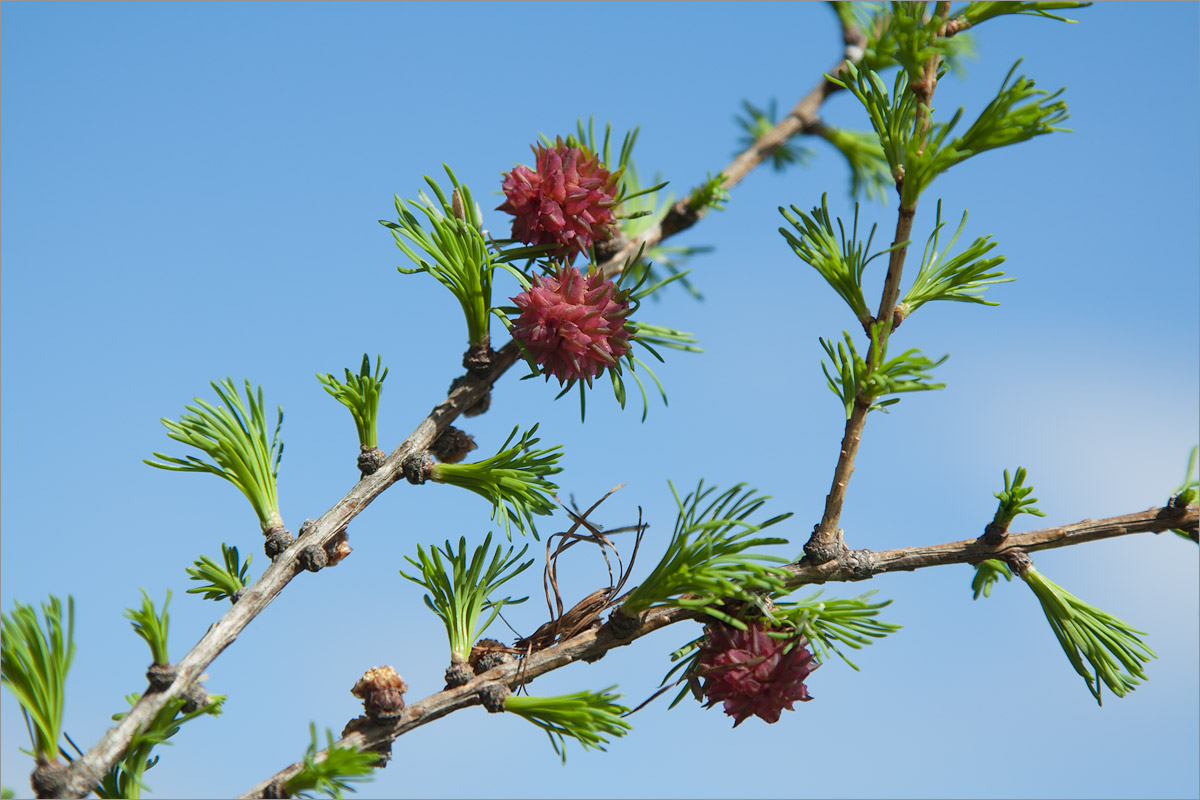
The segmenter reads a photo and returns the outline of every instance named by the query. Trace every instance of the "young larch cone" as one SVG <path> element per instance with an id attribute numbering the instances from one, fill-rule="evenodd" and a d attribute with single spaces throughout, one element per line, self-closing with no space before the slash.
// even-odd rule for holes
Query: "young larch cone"
<path id="1" fill-rule="evenodd" d="M 794 702 L 812 700 L 803 681 L 819 664 L 814 661 L 805 638 L 778 639 L 768 636 L 766 629 L 756 622 L 747 622 L 748 630 L 742 631 L 722 623 L 713 623 L 705 626 L 706 639 L 700 648 L 694 674 L 703 678 L 702 688 L 707 699 L 706 709 L 723 700 L 725 713 L 735 718 L 734 728 L 754 714 L 769 723 L 777 722 L 783 709 L 792 710 Z"/>
<path id="2" fill-rule="evenodd" d="M 535 276 L 529 290 L 511 298 L 521 312 L 512 329 L 513 337 L 523 343 L 547 375 L 554 375 L 563 384 L 571 380 L 583 380 L 588 384 L 606 368 L 615 366 L 620 358 L 629 351 L 631 332 L 624 322 L 630 311 L 627 294 L 597 272 L 584 275 L 575 267 L 561 266 L 556 275 Z"/>
<path id="3" fill-rule="evenodd" d="M 589 156 L 583 149 L 567 146 L 560 137 L 553 148 L 535 147 L 536 172 L 521 164 L 505 175 L 502 188 L 507 200 L 497 209 L 513 214 L 512 236 L 528 245 L 560 245 L 560 254 L 572 259 L 577 254 L 585 251 L 594 243 L 608 239 L 615 229 L 614 208 L 619 178 L 601 164 L 596 154 Z"/>

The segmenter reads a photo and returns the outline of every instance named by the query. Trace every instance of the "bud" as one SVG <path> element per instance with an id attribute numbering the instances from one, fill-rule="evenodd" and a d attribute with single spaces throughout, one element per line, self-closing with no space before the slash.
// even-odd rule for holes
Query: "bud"
<path id="1" fill-rule="evenodd" d="M 458 188 L 456 186 L 452 193 L 451 203 L 453 216 L 460 221 L 466 221 L 464 204 Z"/>
<path id="2" fill-rule="evenodd" d="M 401 715 L 405 706 L 403 695 L 408 687 L 399 674 L 390 666 L 370 668 L 350 691 L 353 695 L 363 700 L 365 710 L 368 716 L 376 721 L 393 719 Z"/>

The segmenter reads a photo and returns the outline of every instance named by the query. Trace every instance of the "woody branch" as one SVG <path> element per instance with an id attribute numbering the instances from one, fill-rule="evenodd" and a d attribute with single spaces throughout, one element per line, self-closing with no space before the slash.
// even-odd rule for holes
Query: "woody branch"
<path id="1" fill-rule="evenodd" d="M 176 678 L 164 691 L 147 690 L 127 715 L 105 733 L 100 741 L 70 765 L 68 784 L 70 796 L 83 798 L 121 757 L 136 734 L 145 727 L 170 700 L 181 695 L 301 570 L 299 556 L 308 546 L 323 546 L 347 528 L 349 522 L 403 475 L 403 464 L 408 457 L 425 451 L 460 414 L 483 400 L 493 385 L 521 357 L 517 345 L 510 341 L 494 353 L 489 371 L 480 375 L 468 374 L 387 458 L 377 472 L 362 479 L 337 503 L 311 524 L 303 528 L 295 543 L 275 559 L 270 567 L 242 594 L 239 600 L 176 665 Z M 824 99 L 838 88 L 823 78 L 781 122 L 737 157 L 726 169 L 726 189 L 738 183 L 788 138 L 820 124 L 816 113 Z M 656 227 L 599 266 L 612 275 L 643 245 L 652 246 L 696 223 L 702 215 L 689 212 L 681 217 L 680 207 L 686 210 L 687 197 Z M 862 54 L 863 34 L 852 28 L 845 28 L 846 56 L 833 68 L 838 71 L 846 61 L 858 62 Z"/>
<path id="2" fill-rule="evenodd" d="M 1195 532 L 1200 524 L 1200 509 L 1194 505 L 1181 510 L 1170 505 L 1129 514 L 1009 535 L 1000 546 L 986 545 L 982 537 L 920 547 L 911 547 L 882 551 L 856 550 L 839 559 L 816 565 L 797 563 L 789 565 L 789 586 L 863 580 L 885 572 L 908 571 L 942 565 L 972 563 L 992 558 L 1005 558 L 1008 554 L 1066 547 L 1137 533 L 1157 533 L 1175 528 Z M 365 724 L 337 741 L 336 746 L 386 751 L 397 738 L 414 729 L 458 710 L 480 704 L 479 691 L 490 684 L 503 684 L 512 690 L 542 675 L 578 661 L 593 660 L 612 650 L 670 625 L 687 620 L 704 620 L 703 613 L 676 607 L 655 607 L 642 614 L 634 631 L 626 637 L 614 636 L 609 624 L 599 624 L 567 640 L 481 674 L 465 684 L 436 693 L 406 707 L 395 721 Z M 300 771 L 304 764 L 298 761 L 250 789 L 241 798 L 261 798 L 272 785 L 279 785 Z M 321 751 L 315 758 L 322 761 L 327 751 Z"/>

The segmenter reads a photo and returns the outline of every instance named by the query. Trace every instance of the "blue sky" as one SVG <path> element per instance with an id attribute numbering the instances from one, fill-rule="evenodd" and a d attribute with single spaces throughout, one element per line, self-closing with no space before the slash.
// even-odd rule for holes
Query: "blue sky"
<path id="1" fill-rule="evenodd" d="M 445 162 L 485 200 L 540 133 L 568 133 L 579 116 L 642 129 L 635 157 L 644 176 L 660 172 L 679 193 L 727 165 L 739 136 L 732 118 L 743 99 L 790 108 L 841 52 L 835 16 L 822 4 L 4 3 L 2 36 L 0 380 L 2 607 L 72 593 L 77 601 L 77 656 L 68 684 L 66 731 L 91 745 L 144 682 L 147 652 L 121 615 L 144 587 L 157 601 L 172 588 L 171 658 L 179 659 L 225 608 L 186 594 L 185 566 L 229 541 L 264 565 L 257 523 L 243 497 L 216 479 L 154 471 L 140 462 L 154 451 L 182 454 L 160 427 L 217 378 L 249 378 L 286 412 L 279 496 L 290 529 L 323 512 L 357 480 L 352 421 L 312 377 L 381 353 L 392 370 L 382 398 L 381 445 L 394 449 L 460 375 L 464 327 L 456 302 L 431 278 L 397 274 L 405 259 L 376 220 L 393 216 L 392 193 L 411 198 Z M 1073 131 L 971 159 L 936 182 L 918 209 L 914 239 L 924 242 L 939 197 L 950 220 L 970 209 L 966 238 L 992 233 L 1016 282 L 991 289 L 999 308 L 926 306 L 899 331 L 905 346 L 952 357 L 937 373 L 948 385 L 869 419 L 842 522 L 850 546 L 881 549 L 970 538 L 991 518 L 1003 470 L 1026 466 L 1049 525 L 1136 511 L 1165 502 L 1197 440 L 1197 4 L 1106 3 L 1078 12 L 1079 25 L 1006 17 L 978 29 L 967 75 L 938 85 L 937 114 L 978 113 L 1017 58 L 1043 89 L 1066 87 Z M 631 718 L 635 731 L 600 754 L 572 748 L 562 768 L 542 733 L 519 719 L 467 709 L 400 739 L 392 763 L 361 796 L 1196 796 L 1197 786 L 1197 548 L 1167 534 L 1035 554 L 1037 567 L 1069 590 L 1140 627 L 1159 656 L 1139 690 L 1098 708 L 1058 648 L 1031 592 L 1012 583 L 973 603 L 968 566 L 940 568 L 825 589 L 831 597 L 878 589 L 903 631 L 859 654 L 860 673 L 830 661 L 807 681 L 814 698 L 771 727 L 686 703 L 667 713 L 665 698 Z M 565 446 L 562 494 L 586 505 L 620 482 L 602 522 L 627 525 L 642 507 L 651 524 L 641 568 L 650 568 L 674 522 L 668 484 L 750 482 L 797 515 L 780 529 L 796 553 L 822 509 L 842 432 L 840 405 L 823 384 L 818 340 L 855 325 L 831 290 L 780 239 L 778 205 L 814 206 L 827 191 L 832 212 L 852 216 L 845 163 L 819 141 L 811 163 L 780 175 L 763 168 L 734 189 L 729 206 L 671 242 L 716 247 L 691 263 L 704 303 L 670 291 L 642 317 L 697 333 L 704 355 L 672 354 L 659 371 L 671 404 L 653 403 L 647 421 L 597 394 L 582 425 L 575 404 L 514 370 L 499 383 L 490 412 L 463 425 L 489 454 L 515 426 L 540 422 L 543 442 Z M 416 700 L 439 689 L 447 659 L 443 629 L 397 572 L 417 546 L 488 531 L 487 503 L 448 487 L 395 485 L 349 527 L 355 554 L 336 569 L 299 577 L 209 670 L 208 689 L 229 696 L 223 718 L 189 723 L 146 779 L 158 797 L 236 795 L 303 755 L 310 720 L 337 731 L 362 708 L 348 690 L 367 667 L 394 664 Z M 619 685 L 631 706 L 648 697 L 670 665 L 666 655 L 696 634 L 679 626 L 535 682 L 535 695 Z M 28 795 L 28 746 L 16 701 L 3 692 L 2 783 Z M 509 620 L 525 633 L 545 620 L 536 574 Z M 863 128 L 862 109 L 844 93 L 821 109 L 829 124 Z M 603 565 L 580 558 L 567 591 L 581 596 L 604 583 Z M 894 200 L 862 209 L 886 244 L 896 215 Z M 506 218 L 485 210 L 494 231 Z"/>

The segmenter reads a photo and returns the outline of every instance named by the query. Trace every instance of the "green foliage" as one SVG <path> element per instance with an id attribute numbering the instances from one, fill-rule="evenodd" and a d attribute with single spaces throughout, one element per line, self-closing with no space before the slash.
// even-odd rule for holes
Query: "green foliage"
<path id="1" fill-rule="evenodd" d="M 1200 489 L 1200 483 L 1197 479 L 1197 459 L 1200 447 L 1193 447 L 1189 455 L 1187 468 L 1183 482 L 1175 489 L 1169 502 L 1172 507 L 1183 509 L 1196 502 Z M 1182 529 L 1171 529 L 1174 533 L 1195 543 L 1200 543 L 1200 538 L 1196 537 L 1195 533 Z"/>
<path id="2" fill-rule="evenodd" d="M 1046 578 L 1031 566 L 1019 576 L 1027 583 L 1036 596 L 1055 635 L 1075 670 L 1085 681 L 1092 695 L 1101 705 L 1101 682 L 1117 697 L 1122 697 L 1147 677 L 1141 666 L 1157 655 L 1137 637 L 1146 633 L 1133 628 L 1123 621 L 1081 600 Z"/>
<path id="3" fill-rule="evenodd" d="M 599 692 L 586 691 L 551 697 L 535 697 L 511 695 L 504 702 L 505 710 L 523 717 L 546 732 L 556 753 L 566 763 L 565 741 L 567 737 L 577 740 L 585 750 L 591 748 L 606 751 L 607 736 L 622 737 L 632 728 L 622 717 L 629 709 L 614 702 L 620 697 L 613 686 Z"/>
<path id="4" fill-rule="evenodd" d="M 207 472 L 227 480 L 239 489 L 252 504 L 264 532 L 282 522 L 278 509 L 276 482 L 283 446 L 278 438 L 284 415 L 278 407 L 278 417 L 273 436 L 268 440 L 262 389 L 258 387 L 256 395 L 251 392 L 249 380 L 244 383 L 249 409 L 243 404 L 230 377 L 220 382 L 210 382 L 225 407 L 218 408 L 197 397 L 194 406 L 184 406 L 188 412 L 177 422 L 162 418 L 169 437 L 199 450 L 208 456 L 209 462 L 191 455 L 184 459 L 153 453 L 162 463 L 146 459 L 144 463 L 160 469 L 190 472 Z"/>
<path id="5" fill-rule="evenodd" d="M 855 204 L 855 215 L 850 237 L 847 238 L 842 220 L 838 218 L 838 234 L 834 232 L 827 204 L 827 195 L 823 194 L 821 206 L 813 208 L 811 217 L 795 206 L 790 206 L 795 216 L 780 206 L 779 211 L 796 230 L 799 236 L 780 226 L 780 232 L 800 259 L 812 266 L 842 298 L 861 322 L 868 323 L 873 317 L 865 301 L 862 289 L 862 275 L 867 265 L 877 257 L 907 244 L 903 242 L 868 256 L 876 226 L 872 226 L 865 245 L 857 238 L 858 204 Z"/>
<path id="6" fill-rule="evenodd" d="M 947 142 L 948 137 L 964 112 L 961 108 L 948 123 L 932 123 L 927 131 L 917 124 L 918 100 L 911 90 L 907 72 L 899 71 L 891 96 L 877 73 L 847 65 L 847 80 L 831 79 L 854 94 L 865 107 L 894 177 L 900 187 L 902 208 L 914 208 L 918 198 L 937 176 L 970 157 L 989 150 L 1022 142 L 1037 136 L 1068 129 L 1056 127 L 1069 116 L 1065 102 L 1056 99 L 1063 91 L 1052 94 L 1034 88 L 1034 82 L 1023 75 L 1010 84 L 1019 60 L 1003 82 L 1000 91 L 963 135 Z"/>
<path id="7" fill-rule="evenodd" d="M 902 197 L 911 199 L 912 203 L 902 201 L 906 205 L 914 204 L 918 195 L 940 174 L 971 157 L 990 150 L 1012 145 L 1057 131 L 1070 132 L 1067 128 L 1056 127 L 1070 116 L 1065 102 L 1057 99 L 1063 92 L 1063 88 L 1053 94 L 1034 88 L 1034 81 L 1022 75 L 1010 84 L 1013 75 L 1020 64 L 1019 59 L 1006 76 L 997 95 L 984 109 L 963 135 L 946 143 L 946 139 L 964 112 L 961 108 L 948 123 L 938 123 L 932 126 L 930 139 L 920 157 L 910 160 Z"/>
<path id="8" fill-rule="evenodd" d="M 0 800 L 10 800 L 15 797 L 15 791 L 8 787 L 0 788 Z"/>
<path id="9" fill-rule="evenodd" d="M 688 204 L 689 210 L 695 212 L 707 209 L 723 210 L 730 196 L 724 185 L 726 178 L 722 172 L 714 176 L 709 172 L 704 182 L 692 191 Z"/>
<path id="10" fill-rule="evenodd" d="M 168 588 L 161 615 L 157 614 L 153 603 L 144 589 L 142 589 L 142 604 L 138 610 L 126 608 L 125 617 L 131 620 L 134 632 L 147 643 L 151 650 L 153 663 L 157 665 L 169 665 L 167 643 L 169 620 L 167 609 L 172 593 Z"/>
<path id="11" fill-rule="evenodd" d="M 696 345 L 697 339 L 690 333 L 667 327 L 639 321 L 627 320 L 626 325 L 631 333 L 631 340 L 645 349 L 660 363 L 666 363 L 657 348 L 666 348 L 687 352 L 700 353 L 704 350 Z M 665 390 L 655 373 L 642 359 L 632 355 L 632 349 L 625 357 L 625 363 L 639 390 L 643 406 L 642 422 L 647 418 L 649 404 L 645 387 L 637 371 L 638 366 L 652 379 L 664 404 L 668 402 Z M 623 370 L 611 369 L 608 373 L 613 385 L 614 395 L 623 410 L 627 396 Z M 632 296 L 636 301 L 659 288 L 655 286 Z M 581 419 L 583 415 L 583 398 L 581 390 Z M 670 282 L 674 278 L 668 278 L 660 283 Z"/>
<path id="12" fill-rule="evenodd" d="M 447 199 L 440 186 L 428 175 L 424 179 L 438 200 L 437 204 L 422 191 L 418 195 L 419 200 L 407 203 L 423 214 L 430 226 L 429 233 L 422 227 L 421 220 L 395 195 L 398 222 L 378 221 L 391 230 L 398 248 L 416 264 L 417 268 L 396 267 L 403 274 L 428 273 L 449 289 L 459 302 L 467 321 L 469 343 L 475 346 L 489 341 L 488 323 L 491 306 L 493 271 L 498 264 L 494 254 L 489 248 L 482 226 L 482 213 L 466 185 L 459 182 L 447 164 L 442 164 L 454 187 L 451 198 Z M 456 216 L 456 199 L 459 212 L 463 218 Z"/>
<path id="13" fill-rule="evenodd" d="M 937 14 L 938 4 L 929 4 L 922 2 L 893 2 L 891 6 L 891 19 L 888 27 L 892 42 L 891 55 L 907 75 L 910 83 L 922 81 L 927 64 L 934 60 L 939 66 L 943 58 L 954 53 L 959 44 L 954 37 L 945 37 L 937 35 L 947 20 Z"/>
<path id="14" fill-rule="evenodd" d="M 990 592 L 1002 576 L 1007 581 L 1011 581 L 1013 576 L 1011 571 L 1004 562 L 994 559 L 988 559 L 975 566 L 975 574 L 971 584 L 974 594 L 973 599 L 978 600 L 981 595 L 986 598 L 990 596 Z"/>
<path id="15" fill-rule="evenodd" d="M 1023 467 L 1018 467 L 1011 482 L 1008 471 L 1004 470 L 1004 490 L 993 495 L 1000 501 L 993 520 L 994 525 L 1006 530 L 1016 516 L 1023 514 L 1028 514 L 1044 518 L 1046 514 L 1034 506 L 1038 499 L 1029 497 L 1033 490 L 1033 485 L 1027 486 L 1023 485 L 1027 473 Z"/>
<path id="16" fill-rule="evenodd" d="M 891 600 L 871 603 L 870 599 L 878 590 L 872 590 L 856 598 L 819 600 L 820 592 L 801 600 L 783 603 L 777 602 L 771 610 L 771 616 L 790 625 L 794 631 L 802 632 L 812 645 L 817 659 L 824 663 L 830 653 L 835 653 L 853 669 L 860 670 L 839 648 L 839 644 L 857 650 L 900 629 L 900 625 L 877 620 L 880 610 L 891 604 Z M 774 638 L 794 638 L 795 632 L 769 633 Z"/>
<path id="17" fill-rule="evenodd" d="M 892 398 L 876 403 L 876 399 L 887 395 L 918 391 L 938 390 L 945 387 L 945 383 L 931 383 L 931 370 L 945 362 L 947 355 L 933 362 L 914 348 L 886 362 L 887 343 L 879 344 L 890 324 L 877 322 L 871 325 L 872 346 L 869 351 L 870 363 L 859 356 L 849 333 L 843 332 L 844 344 L 839 342 L 835 351 L 832 342 L 819 339 L 837 374 L 836 380 L 822 359 L 822 367 L 830 390 L 842 400 L 847 420 L 851 416 L 854 405 L 860 403 L 869 410 L 883 409 L 898 402 L 900 398 Z"/>
<path id="18" fill-rule="evenodd" d="M 188 589 L 186 593 L 198 593 L 203 595 L 203 599 L 215 600 L 232 599 L 236 592 L 248 585 L 248 570 L 253 556 L 248 556 L 244 563 L 240 561 L 238 549 L 222 543 L 223 567 L 205 555 L 194 562 L 195 568 L 185 568 L 190 580 L 204 582 L 199 586 Z"/>
<path id="19" fill-rule="evenodd" d="M 377 448 L 377 418 L 382 384 L 388 373 L 388 368 L 382 367 L 381 356 L 377 356 L 374 374 L 372 374 L 368 355 L 364 353 L 359 375 L 353 375 L 349 369 L 345 369 L 345 382 L 340 381 L 331 373 L 316 376 L 329 394 L 351 410 L 361 446 L 369 448 Z"/>
<path id="20" fill-rule="evenodd" d="M 760 109 L 744 99 L 742 105 L 746 116 L 735 115 L 734 120 L 744 133 L 738 140 L 740 153 L 750 148 L 778 123 L 776 99 L 772 98 L 766 109 Z M 786 140 L 770 154 L 772 168 L 777 172 L 781 172 L 787 167 L 793 164 L 805 164 L 812 158 L 812 151 Z"/>
<path id="21" fill-rule="evenodd" d="M 135 734 L 120 761 L 114 764 L 94 790 L 99 798 L 139 798 L 143 790 L 149 790 L 142 778 L 146 772 L 158 763 L 159 756 L 150 757 L 154 747 L 160 744 L 172 744 L 168 740 L 178 733 L 182 724 L 205 715 L 217 717 L 221 712 L 225 696 L 210 696 L 207 705 L 185 712 L 184 708 L 187 701 L 179 697 L 170 699 L 142 731 Z M 141 697 L 136 693 L 125 698 L 132 708 Z M 118 721 L 124 717 L 125 713 L 113 714 L 112 720 Z"/>
<path id="22" fill-rule="evenodd" d="M 361 777 L 371 774 L 379 758 L 378 754 L 347 747 L 337 746 L 331 730 L 326 729 L 327 747 L 324 760 L 317 760 L 318 742 L 315 724 L 310 722 L 311 742 L 306 750 L 303 768 L 284 783 L 284 791 L 287 796 L 299 798 L 313 798 L 312 792 L 319 792 L 330 798 L 342 798 L 345 791 L 356 792 L 349 782 L 360 782 L 371 779 Z"/>
<path id="23" fill-rule="evenodd" d="M 657 289 L 670 283 L 676 283 L 695 299 L 702 299 L 701 293 L 688 279 L 684 265 L 694 255 L 711 252 L 712 247 L 665 245 L 660 243 L 641 252 L 637 258 L 626 265 L 622 273 L 636 284 L 646 281 Z M 621 236 L 631 241 L 662 222 L 674 204 L 674 194 L 658 191 L 643 193 L 634 163 L 630 161 L 626 168 L 625 183 L 635 195 L 625 201 L 623 215 L 618 218 Z M 655 300 L 659 299 L 657 294 L 650 294 Z M 655 184 L 660 183 L 656 175 Z"/>
<path id="24" fill-rule="evenodd" d="M 513 446 L 509 446 L 520 427 L 515 427 L 496 455 L 483 461 L 465 464 L 433 464 L 431 480 L 468 489 L 493 503 L 492 519 L 500 518 L 507 536 L 511 542 L 510 521 L 523 533 L 531 533 L 537 539 L 538 535 L 533 516 L 552 514 L 556 506 L 552 496 L 558 487 L 545 477 L 563 471 L 557 464 L 562 454 L 562 445 L 544 449 L 532 449 L 541 440 L 533 437 L 538 428 L 536 423 Z"/>
<path id="25" fill-rule="evenodd" d="M 984 258 L 997 244 L 987 236 L 979 237 L 964 251 L 952 257 L 947 257 L 965 227 L 968 213 L 964 211 L 960 225 L 943 250 L 938 249 L 940 231 L 947 224 L 941 220 L 941 201 L 938 200 L 935 227 L 927 242 L 917 276 L 899 306 L 905 318 L 925 303 L 938 300 L 976 303 L 995 307 L 999 303 L 986 300 L 983 296 L 990 284 L 1013 282 L 1016 278 L 1004 278 L 1001 271 L 991 271 L 1006 259 L 1001 255 Z"/>
<path id="26" fill-rule="evenodd" d="M 759 593 L 782 591 L 787 573 L 778 566 L 789 560 L 776 556 L 749 552 L 753 547 L 786 544 L 785 538 L 747 538 L 791 516 L 790 512 L 759 523 L 750 523 L 747 518 L 756 513 L 770 497 L 757 495 L 757 490 L 739 484 L 713 497 L 717 487 L 705 487 L 702 479 L 694 491 L 681 500 L 672 483 L 671 488 L 678 507 L 676 524 L 665 554 L 644 581 L 627 595 L 621 607 L 627 615 L 636 615 L 655 605 L 668 605 L 700 610 L 735 627 L 745 630 L 745 625 L 716 607 L 724 600 L 731 599 L 756 604 L 762 602 Z"/>
<path id="27" fill-rule="evenodd" d="M 1198 455 L 1200 455 L 1200 446 L 1194 446 L 1190 452 L 1183 482 L 1172 492 L 1175 502 L 1185 507 L 1196 502 L 1200 487 L 1200 481 L 1197 476 Z"/>
<path id="28" fill-rule="evenodd" d="M 847 161 L 851 175 L 850 194 L 855 197 L 864 197 L 885 203 L 895 184 L 889 165 L 876 135 L 871 132 L 855 131 L 822 125 L 814 132 L 835 146 Z"/>
<path id="29" fill-rule="evenodd" d="M 998 2 L 994 0 L 986 0 L 978 2 L 969 2 L 962 8 L 951 13 L 951 19 L 960 19 L 970 26 L 976 26 L 985 21 L 1003 15 L 1032 15 L 1073 24 L 1077 21 L 1049 13 L 1055 10 L 1083 8 L 1091 5 L 1091 2 L 1080 2 L 1073 0 L 1052 0 L 1048 2 L 1016 2 L 1009 0 Z"/>
<path id="30" fill-rule="evenodd" d="M 429 554 L 418 544 L 418 561 L 406 556 L 406 560 L 421 571 L 418 578 L 401 571 L 403 577 L 426 588 L 430 593 L 424 596 L 425 603 L 444 623 L 448 634 L 453 663 L 463 663 L 468 659 L 472 646 L 496 618 L 503 606 L 523 602 L 528 598 L 491 600 L 488 595 L 533 564 L 533 559 L 517 564 L 528 548 L 528 544 L 514 556 L 512 547 L 505 553 L 498 544 L 491 560 L 487 561 L 491 540 L 489 531 L 482 545 L 476 548 L 468 563 L 465 538 L 461 536 L 457 553 L 452 549 L 450 541 L 446 541 L 444 550 L 431 546 Z M 481 624 L 478 619 L 489 608 L 492 614 Z"/>
<path id="31" fill-rule="evenodd" d="M 766 621 L 767 635 L 773 638 L 792 641 L 794 647 L 804 636 L 820 664 L 826 661 L 830 653 L 835 653 L 854 670 L 860 670 L 842 651 L 838 645 L 859 649 L 900 629 L 900 625 L 877 620 L 879 610 L 891 604 L 891 600 L 871 604 L 870 599 L 877 591 L 873 590 L 855 598 L 819 601 L 820 592 L 802 600 L 785 603 L 775 603 L 763 611 Z M 694 681 L 692 669 L 698 659 L 700 645 L 706 640 L 703 634 L 670 654 L 670 660 L 676 663 L 666 674 L 659 686 L 666 687 L 674 680 L 689 680 L 669 705 L 673 708 L 686 697 Z"/>
<path id="32" fill-rule="evenodd" d="M 45 628 L 39 623 L 35 609 L 15 601 L 12 616 L 0 613 L 0 680 L 16 697 L 31 728 L 35 758 L 40 762 L 56 761 L 65 699 L 65 682 L 74 654 L 74 598 L 68 595 L 66 627 L 64 631 L 61 600 L 51 595 L 49 604 L 41 604 Z"/>
<path id="33" fill-rule="evenodd" d="M 889 169 L 892 181 L 903 188 L 906 184 L 900 183 L 906 178 L 906 166 L 915 156 L 921 145 L 920 137 L 914 135 L 918 103 L 914 94 L 908 90 L 907 75 L 902 71 L 897 74 L 893 93 L 889 95 L 881 77 L 869 68 L 861 69 L 847 62 L 844 79 L 829 77 L 830 81 L 848 90 L 864 105 Z M 908 194 L 901 190 L 902 206 L 911 207 L 911 203 L 907 202 Z"/>
<path id="34" fill-rule="evenodd" d="M 929 42 L 930 30 L 925 23 L 926 3 L 857 2 L 834 2 L 833 5 L 843 25 L 854 25 L 867 37 L 860 67 L 880 71 L 899 63 L 900 51 L 904 49 L 910 62 L 918 55 L 913 50 L 924 48 L 926 55 L 939 55 L 947 67 L 956 73 L 963 74 L 962 59 L 973 54 L 970 38 L 962 33 Z M 922 33 L 927 37 L 923 44 L 919 38 Z"/>

